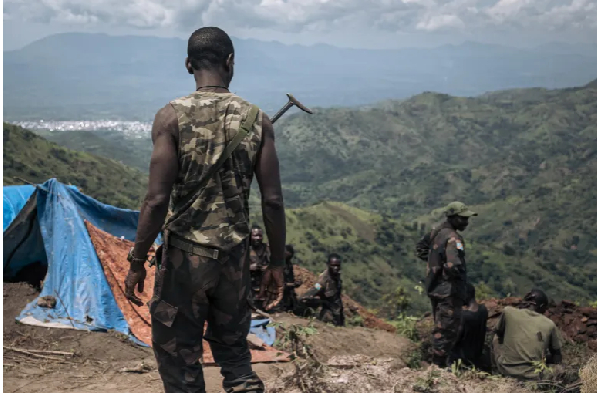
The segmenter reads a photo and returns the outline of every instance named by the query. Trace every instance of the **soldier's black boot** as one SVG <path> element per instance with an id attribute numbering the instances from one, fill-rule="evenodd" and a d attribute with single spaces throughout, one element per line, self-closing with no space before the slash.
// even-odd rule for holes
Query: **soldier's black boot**
<path id="1" fill-rule="evenodd" d="M 238 378 L 234 380 L 229 381 L 223 380 L 223 389 L 228 393 L 264 393 L 265 389 L 264 385 L 262 381 L 254 371 L 252 373 Z"/>
<path id="2" fill-rule="evenodd" d="M 443 369 L 447 367 L 448 365 L 448 358 L 444 356 L 445 357 L 434 355 L 432 359 L 432 363 Z"/>

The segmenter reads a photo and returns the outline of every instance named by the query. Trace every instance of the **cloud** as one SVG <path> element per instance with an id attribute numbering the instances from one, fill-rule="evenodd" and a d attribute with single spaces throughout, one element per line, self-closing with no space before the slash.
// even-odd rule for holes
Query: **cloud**
<path id="1" fill-rule="evenodd" d="M 268 29 L 281 32 L 324 31 L 342 28 L 369 28 L 386 31 L 416 32 L 420 31 L 437 32 L 505 27 L 520 29 L 535 27 L 543 29 L 596 29 L 596 0 L 372 0 L 368 2 L 361 0 L 129 0 L 4 0 L 4 18 L 37 22 L 55 22 L 69 24 L 104 24 L 145 29 L 175 28 L 186 32 L 201 26 L 216 25 L 232 30 L 238 29 Z"/>
<path id="2" fill-rule="evenodd" d="M 429 31 L 434 31 L 446 28 L 464 28 L 465 26 L 464 22 L 456 15 L 434 15 L 424 20 L 420 21 L 417 25 L 417 29 Z"/>

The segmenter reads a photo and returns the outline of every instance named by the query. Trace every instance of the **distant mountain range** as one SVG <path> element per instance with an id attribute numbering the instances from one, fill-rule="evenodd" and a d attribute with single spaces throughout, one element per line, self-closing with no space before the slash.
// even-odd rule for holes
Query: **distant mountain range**
<path id="1" fill-rule="evenodd" d="M 460 96 L 471 96 L 502 89 L 529 87 L 557 88 L 582 85 L 596 77 L 596 45 L 551 44 L 531 49 L 521 49 L 471 42 L 434 48 L 412 48 L 393 50 L 344 49 L 326 45 L 303 46 L 253 40 L 234 39 L 237 60 L 232 90 L 273 113 L 285 102 L 285 93 L 290 92 L 310 107 L 358 106 L 389 99 L 403 99 L 425 91 L 432 91 Z M 187 94 L 193 89 L 192 77 L 186 73 L 183 64 L 186 53 L 186 41 L 182 39 L 128 36 L 119 37 L 100 34 L 69 33 L 50 36 L 32 43 L 19 50 L 4 51 L 4 118 L 9 121 L 41 119 L 64 120 L 97 119 L 152 120 L 156 111 L 171 99 Z"/>

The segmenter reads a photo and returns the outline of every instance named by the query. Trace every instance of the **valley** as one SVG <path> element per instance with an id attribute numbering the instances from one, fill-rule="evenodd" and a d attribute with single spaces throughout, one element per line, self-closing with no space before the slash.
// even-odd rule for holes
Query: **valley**
<path id="1" fill-rule="evenodd" d="M 465 232 L 470 280 L 490 296 L 520 295 L 536 284 L 557 299 L 574 299 L 584 304 L 596 297 L 596 81 L 579 87 L 551 90 L 532 88 L 496 92 L 474 97 L 458 97 L 428 92 L 400 101 L 390 101 L 363 109 L 318 109 L 314 115 L 294 114 L 283 118 L 276 126 L 276 139 L 288 216 L 288 242 L 295 245 L 299 264 L 316 273 L 323 270 L 326 255 L 334 250 L 344 257 L 345 288 L 351 297 L 372 309 L 384 308 L 381 299 L 401 286 L 411 299 L 411 312 L 427 311 L 428 301 L 419 288 L 425 273 L 425 264 L 414 257 L 414 243 L 432 226 L 443 219 L 439 210 L 451 200 L 465 201 L 480 213 Z M 5 185 L 8 175 L 17 174 L 35 183 L 54 175 L 82 187 L 85 192 L 101 200 L 134 209 L 144 194 L 151 149 L 149 134 L 135 135 L 114 130 L 37 130 L 39 135 L 66 148 L 87 153 L 69 153 L 104 162 L 123 170 L 109 172 L 122 180 L 115 183 L 80 165 L 75 177 L 45 164 L 57 155 L 47 154 L 33 161 L 41 166 L 23 166 L 24 160 L 5 155 Z M 254 183 L 251 199 L 252 222 L 261 224 L 260 196 Z M 68 155 L 61 163 L 69 163 Z"/>

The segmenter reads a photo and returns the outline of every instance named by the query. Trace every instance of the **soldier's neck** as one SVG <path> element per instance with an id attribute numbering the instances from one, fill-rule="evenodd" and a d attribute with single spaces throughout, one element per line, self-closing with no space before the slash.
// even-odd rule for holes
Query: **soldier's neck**
<path id="1" fill-rule="evenodd" d="M 204 87 L 212 87 L 205 90 L 225 91 L 229 89 L 229 84 L 218 72 L 214 71 L 202 70 L 204 71 L 195 71 L 194 75 L 196 84 L 196 89 L 200 89 Z M 213 88 L 215 87 L 221 87 L 219 88 Z"/>

